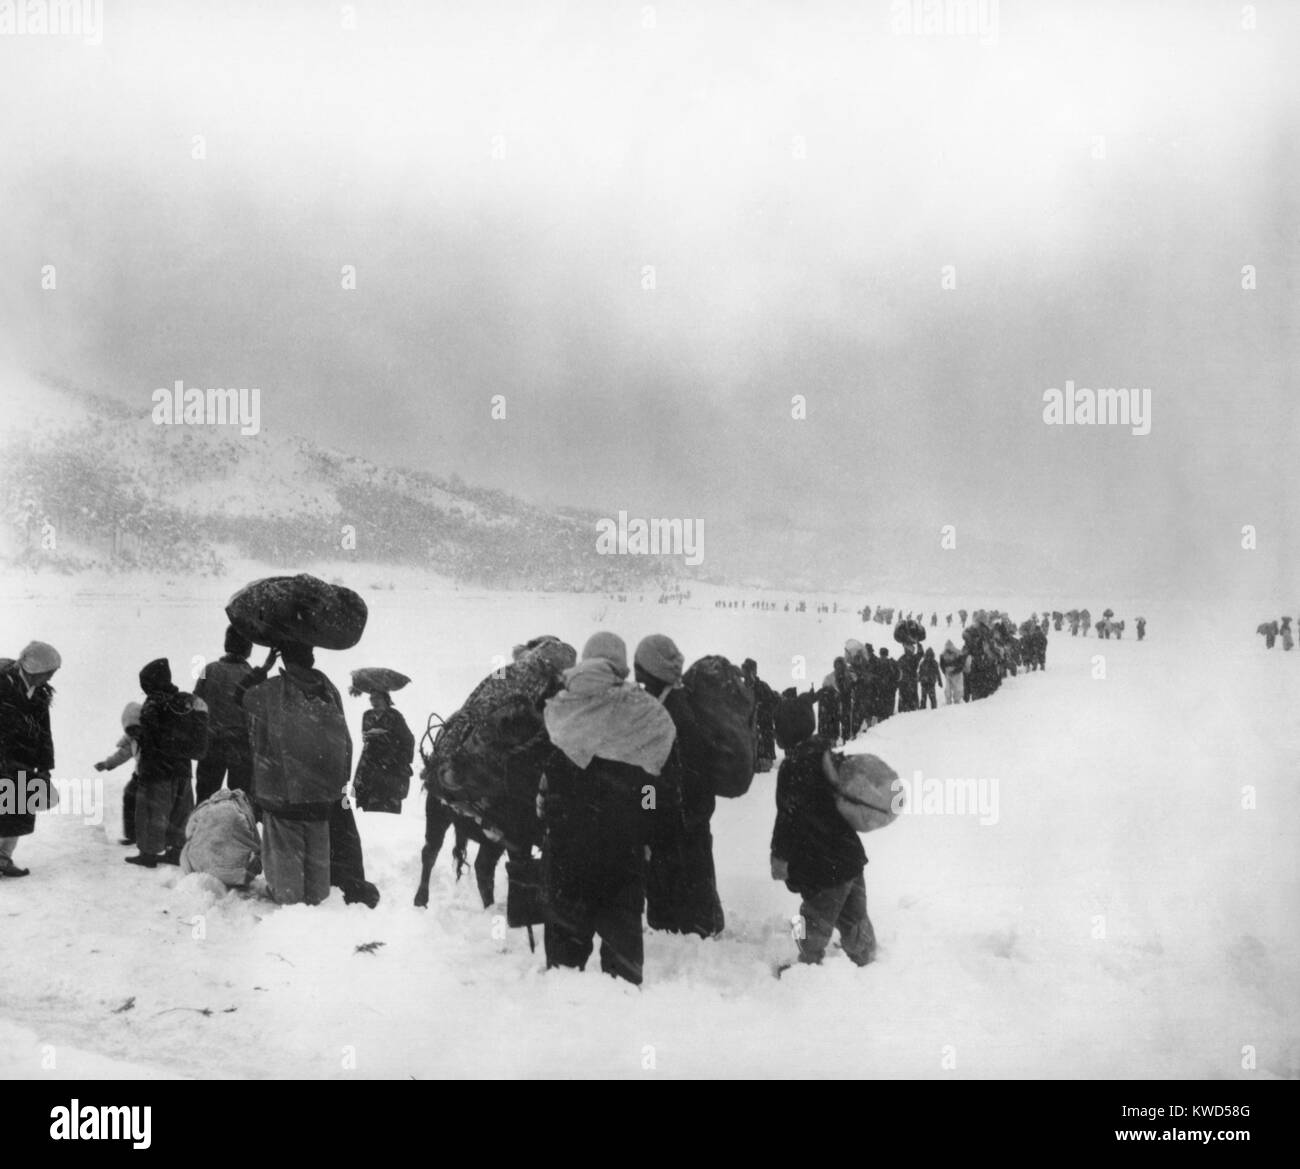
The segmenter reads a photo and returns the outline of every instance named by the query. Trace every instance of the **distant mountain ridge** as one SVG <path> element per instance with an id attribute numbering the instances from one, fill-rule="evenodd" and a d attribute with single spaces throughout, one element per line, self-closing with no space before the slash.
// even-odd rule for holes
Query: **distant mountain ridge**
<path id="1" fill-rule="evenodd" d="M 497 587 L 587 591 L 664 587 L 693 574 L 679 556 L 610 556 L 597 553 L 597 512 L 533 506 L 502 491 L 468 486 L 457 477 L 389 467 L 288 434 L 242 434 L 238 425 L 161 425 L 116 399 L 46 377 L 4 379 L 0 392 L 5 408 L 0 443 L 0 557 L 12 563 L 79 569 L 143 569 L 220 574 L 227 555 L 290 568 L 321 559 L 419 565 L 448 578 Z"/>

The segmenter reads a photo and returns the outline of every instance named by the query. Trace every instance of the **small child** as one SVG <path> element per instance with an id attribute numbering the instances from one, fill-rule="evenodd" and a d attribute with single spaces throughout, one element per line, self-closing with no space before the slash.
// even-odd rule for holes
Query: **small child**
<path id="1" fill-rule="evenodd" d="M 867 860 L 859 836 L 838 811 L 827 769 L 833 767 L 829 739 L 814 734 L 815 722 L 811 705 L 803 699 L 781 700 L 775 715 L 776 740 L 786 753 L 777 775 L 776 794 L 777 815 L 771 844 L 771 871 L 773 879 L 784 880 L 788 888 L 801 896 L 801 929 L 796 938 L 801 964 L 820 964 L 834 929 L 840 930 L 842 949 L 857 966 L 872 962 L 877 947 L 867 910 L 864 870 Z"/>
<path id="2" fill-rule="evenodd" d="M 126 761 L 138 758 L 139 752 L 140 720 L 142 705 L 137 702 L 129 702 L 122 711 L 121 720 L 124 733 L 117 743 L 117 749 L 106 759 L 94 764 L 95 771 L 111 771 Z M 135 844 L 135 802 L 138 783 L 135 771 L 124 788 L 122 815 L 123 833 L 119 843 L 123 845 Z"/>

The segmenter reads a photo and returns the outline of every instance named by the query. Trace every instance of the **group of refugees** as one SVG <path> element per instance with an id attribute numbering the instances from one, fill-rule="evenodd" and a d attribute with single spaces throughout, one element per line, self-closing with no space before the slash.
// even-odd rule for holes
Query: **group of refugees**
<path id="1" fill-rule="evenodd" d="M 1284 616 L 1279 620 L 1273 620 L 1260 624 L 1257 628 L 1257 634 L 1264 636 L 1265 640 L 1265 648 L 1272 649 L 1279 637 L 1286 652 L 1293 648 L 1295 639 L 1293 633 L 1290 616 Z"/>
<path id="2" fill-rule="evenodd" d="M 366 811 L 399 812 L 412 775 L 413 737 L 387 692 L 373 689 L 362 723 L 363 745 L 350 798 L 345 795 L 352 777 L 353 745 L 339 691 L 315 665 L 312 648 L 290 641 L 272 649 L 263 666 L 250 665 L 253 643 L 232 625 L 226 630 L 223 656 L 205 666 L 192 694 L 176 687 L 167 658 L 152 660 L 139 671 L 140 698 L 127 703 L 121 715 L 122 734 L 113 752 L 94 767 L 107 772 L 129 762 L 134 769 L 123 793 L 121 843 L 137 847 L 126 863 L 147 869 L 174 864 L 186 871 L 210 872 L 232 886 L 243 886 L 261 871 L 269 893 L 278 904 L 319 903 L 337 886 L 346 901 L 377 905 L 379 890 L 367 880 L 352 801 Z M 32 642 L 13 663 L 0 661 L 0 778 L 13 782 L 20 773 L 48 782 L 54 760 L 48 710 L 54 693 L 49 681 L 62 663 L 56 650 L 42 642 Z M 0 876 L 28 876 L 12 859 L 17 837 L 34 831 L 34 814 L 0 815 Z M 278 657 L 283 669 L 269 676 Z"/>

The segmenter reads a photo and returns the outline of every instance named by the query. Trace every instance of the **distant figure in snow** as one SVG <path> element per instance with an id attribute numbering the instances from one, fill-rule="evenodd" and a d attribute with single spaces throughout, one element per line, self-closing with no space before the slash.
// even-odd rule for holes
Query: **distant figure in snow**
<path id="1" fill-rule="evenodd" d="M 1294 644 L 1293 639 L 1290 616 L 1284 616 L 1281 620 L 1281 624 L 1279 632 L 1283 645 L 1284 652 L 1292 649 Z"/>
<path id="2" fill-rule="evenodd" d="M 948 613 L 946 619 L 946 623 L 949 628 L 952 626 L 953 618 L 953 613 Z"/>
<path id="3" fill-rule="evenodd" d="M 834 930 L 839 929 L 843 952 L 858 966 L 868 965 L 875 957 L 876 941 L 867 909 L 864 869 L 867 861 L 860 838 L 839 812 L 826 768 L 832 766 L 829 741 L 814 734 L 812 710 L 805 701 L 783 699 L 775 716 L 777 740 L 786 753 L 777 775 L 776 818 L 771 843 L 771 875 L 801 897 L 800 913 L 803 928 L 796 937 L 799 963 L 820 965 Z"/>
<path id="4" fill-rule="evenodd" d="M 817 701 L 817 733 L 824 739 L 828 739 L 833 743 L 838 744 L 840 740 L 840 692 L 835 683 L 835 675 L 833 671 L 824 677 L 814 696 Z M 844 658 L 835 658 L 838 663 Z"/>
<path id="5" fill-rule="evenodd" d="M 105 759 L 94 764 L 95 771 L 110 771 L 128 761 L 134 762 L 138 757 L 139 749 L 141 703 L 132 701 L 126 704 L 121 716 L 121 723 L 124 733 L 118 741 L 115 751 Z M 119 843 L 125 845 L 135 844 L 135 803 L 138 791 L 138 776 L 133 765 L 132 774 L 124 788 L 122 800 L 122 815 L 123 831 Z"/>
<path id="6" fill-rule="evenodd" d="M 898 709 L 900 713 L 916 710 L 918 703 L 917 693 L 919 660 L 915 647 L 909 644 L 905 648 L 898 662 Z"/>
<path id="7" fill-rule="evenodd" d="M 950 638 L 946 643 L 938 663 L 943 675 L 945 687 L 945 706 L 964 701 L 964 674 L 966 666 L 966 655 L 956 647 Z"/>
<path id="8" fill-rule="evenodd" d="M 1257 633 L 1262 634 L 1265 638 L 1266 649 L 1274 648 L 1275 640 L 1279 632 L 1279 626 L 1277 621 L 1263 623 L 1257 627 Z"/>
<path id="9" fill-rule="evenodd" d="M 1145 639 L 1145 632 L 1146 620 L 1143 616 L 1136 619 L 1136 627 L 1137 639 L 1139 642 Z"/>
<path id="10" fill-rule="evenodd" d="M 930 709 L 937 709 L 936 687 L 942 675 L 932 647 L 927 647 L 918 668 L 918 678 L 921 690 L 920 707 L 925 710 L 927 703 Z"/>
<path id="11" fill-rule="evenodd" d="M 205 666 L 195 686 L 195 696 L 203 700 L 209 710 L 209 743 L 207 751 L 196 767 L 196 803 L 201 803 L 222 787 L 224 780 L 231 790 L 248 790 L 252 772 L 252 761 L 247 718 L 237 699 L 239 688 L 252 672 L 248 659 L 254 644 L 231 625 L 225 632 L 223 656 Z"/>
<path id="12" fill-rule="evenodd" d="M 962 627 L 966 626 L 968 615 L 968 611 L 964 609 L 959 609 L 958 613 Z"/>
<path id="13" fill-rule="evenodd" d="M 887 647 L 882 647 L 879 653 L 877 672 L 878 679 L 876 716 L 881 721 L 892 717 L 895 711 L 895 700 L 898 690 L 900 675 L 899 664 L 891 658 Z"/>
<path id="14" fill-rule="evenodd" d="M 1082 631 L 1082 635 L 1086 638 L 1089 629 L 1091 625 L 1091 617 L 1090 612 L 1086 609 L 1082 609 L 1079 614 Z"/>

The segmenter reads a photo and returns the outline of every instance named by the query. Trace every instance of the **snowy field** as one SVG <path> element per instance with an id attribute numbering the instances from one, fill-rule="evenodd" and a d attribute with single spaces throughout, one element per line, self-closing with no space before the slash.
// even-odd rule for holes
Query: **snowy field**
<path id="1" fill-rule="evenodd" d="M 106 807 L 101 825 L 68 814 L 45 814 L 15 856 L 33 875 L 0 882 L 0 1075 L 7 1077 L 219 1077 L 726 1076 L 1300 1078 L 1300 653 L 1264 652 L 1251 614 L 1230 615 L 1214 626 L 1150 605 L 1148 641 L 1131 641 L 1136 608 L 1105 597 L 1129 623 L 1123 642 L 1050 636 L 1047 672 L 1012 679 L 988 702 L 899 716 L 860 739 L 908 777 L 980 779 L 986 814 L 913 814 L 866 838 L 869 906 L 881 945 L 879 962 L 859 971 L 835 948 L 823 968 L 770 972 L 795 952 L 789 925 L 798 900 L 767 874 L 775 773 L 757 777 L 747 798 L 720 802 L 713 829 L 727 932 L 711 942 L 649 932 L 643 990 L 597 973 L 545 972 L 541 953 L 479 905 L 471 874 L 455 883 L 448 843 L 435 870 L 429 910 L 412 907 L 424 822 L 417 780 L 402 817 L 358 814 L 369 876 L 383 892 L 381 906 L 281 907 L 166 868 L 148 872 L 122 864 L 119 797 L 130 767 L 100 777 L 90 767 L 112 750 L 140 665 L 166 655 L 183 689 L 194 657 L 220 652 L 224 601 L 239 583 L 10 576 L 1 587 L 0 653 L 12 656 L 31 637 L 52 641 L 64 655 L 53 712 L 58 779 L 101 778 Z M 632 646 L 645 632 L 669 632 L 690 661 L 708 652 L 758 659 L 761 675 L 780 690 L 803 655 L 809 680 L 820 680 L 847 636 L 883 643 L 887 629 L 852 616 L 715 610 L 706 590 L 681 607 L 587 596 L 508 595 L 420 585 L 379 571 L 340 573 L 371 605 L 370 625 L 359 649 L 317 659 L 343 691 L 355 666 L 391 665 L 416 679 L 396 700 L 418 738 L 430 709 L 448 714 L 515 643 L 548 631 L 579 645 L 598 627 L 618 631 Z M 869 600 L 940 609 L 939 649 L 947 610 L 996 603 L 1021 620 L 1046 599 L 888 597 Z M 345 699 L 358 738 L 363 700 Z"/>

